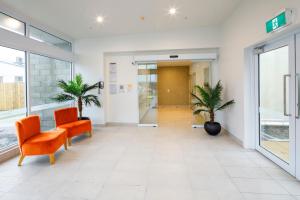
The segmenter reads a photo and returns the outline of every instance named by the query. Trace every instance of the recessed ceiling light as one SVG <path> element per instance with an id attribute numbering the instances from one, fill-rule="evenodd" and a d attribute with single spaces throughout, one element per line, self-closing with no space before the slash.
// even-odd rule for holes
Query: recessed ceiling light
<path id="1" fill-rule="evenodd" d="M 177 13 L 177 9 L 174 7 L 173 7 L 169 9 L 169 14 L 171 15 L 175 15 Z"/>
<path id="2" fill-rule="evenodd" d="M 99 16 L 96 18 L 97 22 L 102 23 L 103 23 L 104 19 L 102 16 Z"/>

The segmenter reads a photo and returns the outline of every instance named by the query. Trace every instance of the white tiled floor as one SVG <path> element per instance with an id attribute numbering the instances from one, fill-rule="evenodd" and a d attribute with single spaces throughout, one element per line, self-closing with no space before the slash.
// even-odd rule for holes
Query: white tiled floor
<path id="1" fill-rule="evenodd" d="M 224 134 L 217 137 L 208 136 L 202 129 L 192 129 L 182 114 L 179 119 L 173 117 L 171 121 L 165 120 L 158 128 L 127 126 L 118 126 L 97 128 L 92 138 L 81 137 L 77 139 L 67 152 L 61 150 L 56 154 L 57 160 L 56 165 L 50 166 L 47 157 L 26 157 L 22 167 L 17 167 L 17 159 L 13 159 L 0 165 L 0 199 L 51 200 L 77 200 L 81 199 L 102 200 L 240 200 L 295 200 L 300 199 L 300 183 L 257 152 L 244 149 Z"/>

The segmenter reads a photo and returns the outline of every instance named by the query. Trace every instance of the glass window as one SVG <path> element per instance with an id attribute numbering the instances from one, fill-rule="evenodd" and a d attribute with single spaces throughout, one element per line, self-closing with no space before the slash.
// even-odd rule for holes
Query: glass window
<path id="1" fill-rule="evenodd" d="M 64 61 L 59 60 L 35 54 L 29 54 L 30 64 L 30 93 L 31 111 L 35 113 L 39 113 L 41 117 L 42 125 L 42 129 L 53 128 L 53 119 L 51 115 L 50 117 L 49 110 L 51 108 L 56 108 L 61 105 L 51 99 L 62 90 L 57 86 L 58 80 L 63 80 L 67 81 L 71 80 L 71 68 L 72 64 L 70 62 Z M 50 114 L 53 115 L 53 112 Z"/>
<path id="2" fill-rule="evenodd" d="M 41 30 L 32 26 L 30 26 L 29 35 L 30 38 L 38 41 L 43 42 L 48 44 L 53 45 L 68 51 L 72 51 L 72 44 L 69 42 L 51 34 Z"/>
<path id="3" fill-rule="evenodd" d="M 25 23 L 22 22 L 5 14 L 1 13 L 0 14 L 0 28 L 1 28 L 14 32 L 18 34 L 25 35 Z"/>
<path id="4" fill-rule="evenodd" d="M 30 84 L 31 102 L 31 106 L 37 106 L 46 104 L 55 103 L 51 98 L 55 96 L 61 90 L 57 86 L 58 81 L 61 80 L 69 81 L 71 78 L 71 62 L 63 61 L 35 54 L 30 54 Z"/>
<path id="5" fill-rule="evenodd" d="M 8 148 L 17 144 L 17 140 L 15 130 L 15 122 L 26 115 L 25 82 L 25 52 L 0 46 L 0 75 L 1 79 L 0 84 L 0 151 L 6 150 Z"/>
<path id="6" fill-rule="evenodd" d="M 45 109 L 38 110 L 31 113 L 33 115 L 38 115 L 40 116 L 40 120 L 41 126 L 42 131 L 45 131 L 50 130 L 55 128 L 54 113 L 55 110 L 66 107 L 66 105 L 60 107 L 56 105 L 57 106 L 49 107 Z"/>

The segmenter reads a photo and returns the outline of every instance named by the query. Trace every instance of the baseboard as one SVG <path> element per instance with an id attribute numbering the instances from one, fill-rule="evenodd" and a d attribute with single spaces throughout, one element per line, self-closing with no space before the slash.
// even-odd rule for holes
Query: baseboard
<path id="1" fill-rule="evenodd" d="M 194 124 L 193 123 L 192 128 L 204 128 L 204 125 L 200 125 Z"/>
<path id="2" fill-rule="evenodd" d="M 222 128 L 223 132 L 226 134 L 241 146 L 244 147 L 243 142 L 242 140 L 241 140 L 231 133 L 226 129 L 223 127 Z"/>
<path id="3" fill-rule="evenodd" d="M 136 126 L 139 124 L 135 123 L 131 123 L 117 122 L 108 122 L 104 125 L 107 126 Z"/>
<path id="4" fill-rule="evenodd" d="M 96 128 L 99 127 L 105 127 L 106 126 L 106 122 L 105 124 L 93 124 L 92 126 Z"/>

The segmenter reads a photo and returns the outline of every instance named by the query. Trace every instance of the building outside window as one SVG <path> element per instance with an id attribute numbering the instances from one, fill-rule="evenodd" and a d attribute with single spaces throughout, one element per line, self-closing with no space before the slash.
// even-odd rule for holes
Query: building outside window
<path id="1" fill-rule="evenodd" d="M 14 125 L 16 120 L 25 116 L 26 112 L 25 83 L 25 62 L 16 62 L 16 58 L 22 58 L 22 60 L 25 60 L 25 53 L 26 52 L 0 46 L 0 110 L 0 151 L 4 150 L 11 147 L 11 146 L 16 145 L 17 141 Z"/>

